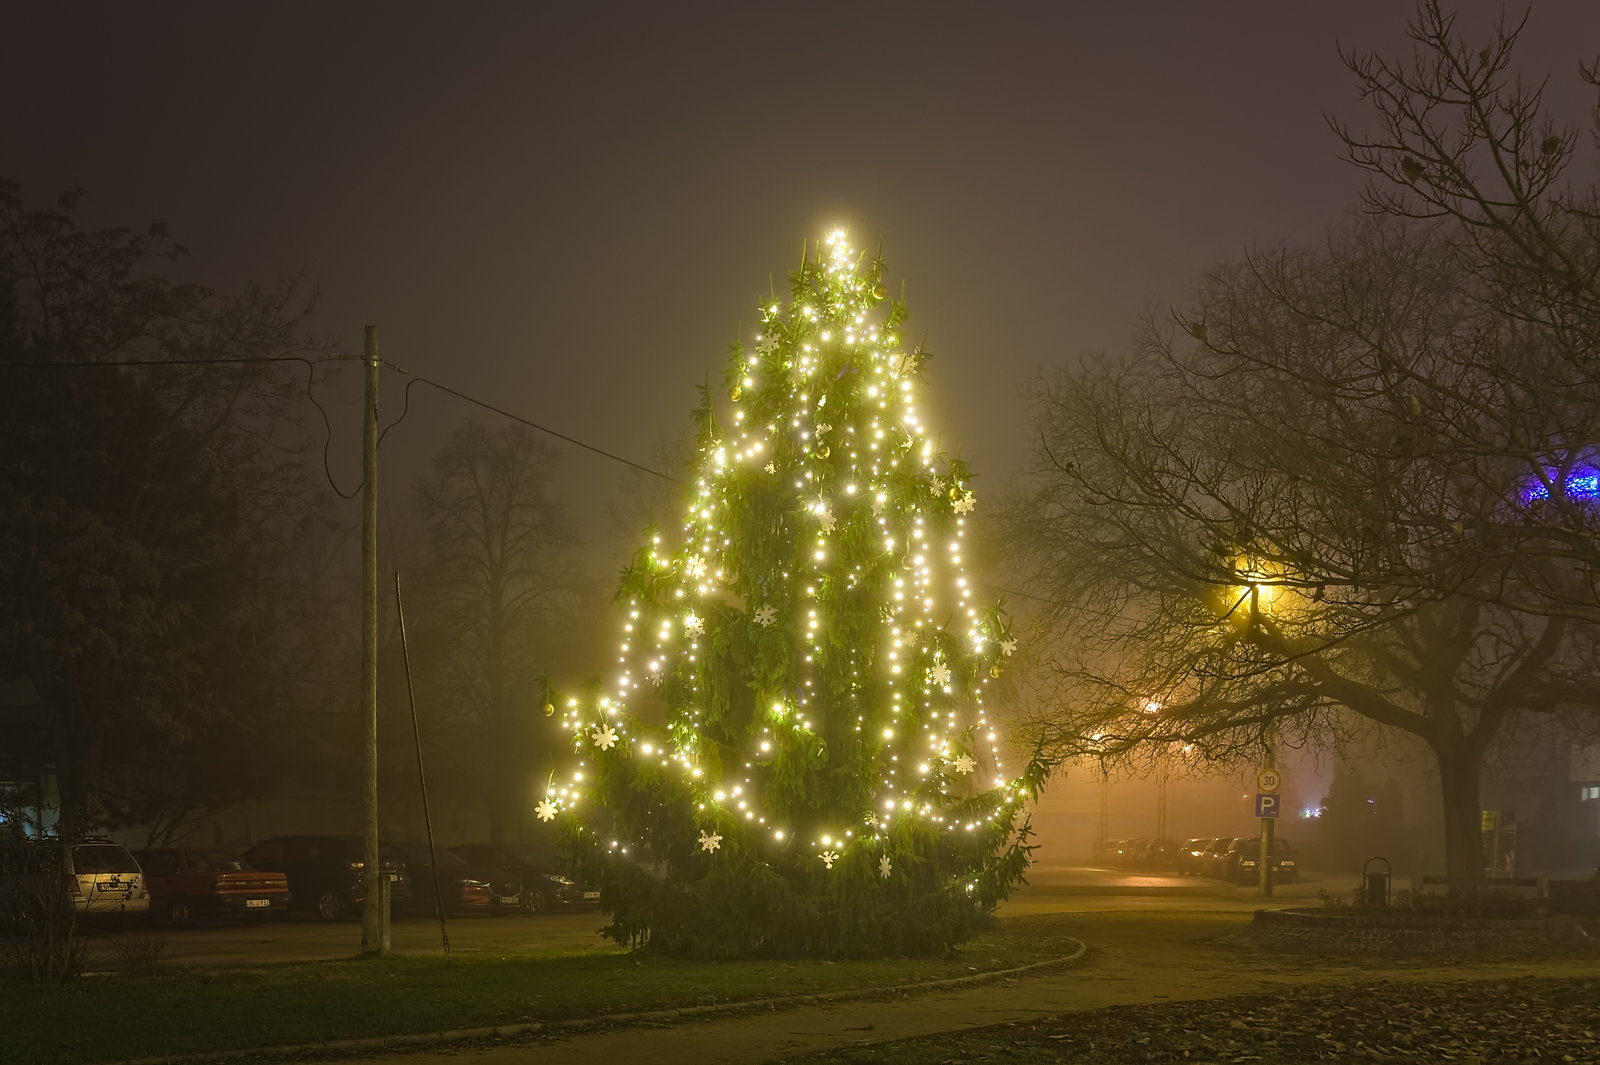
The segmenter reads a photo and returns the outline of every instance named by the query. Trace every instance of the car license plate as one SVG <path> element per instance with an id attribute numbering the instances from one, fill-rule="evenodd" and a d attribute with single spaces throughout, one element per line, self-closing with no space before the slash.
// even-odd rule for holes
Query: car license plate
<path id="1" fill-rule="evenodd" d="M 245 901 L 246 908 L 260 908 L 269 907 L 272 903 L 267 899 L 249 899 Z"/>
<path id="2" fill-rule="evenodd" d="M 596 890 L 597 891 L 585 891 L 582 897 L 586 900 L 598 900 L 600 897 L 600 892 Z"/>

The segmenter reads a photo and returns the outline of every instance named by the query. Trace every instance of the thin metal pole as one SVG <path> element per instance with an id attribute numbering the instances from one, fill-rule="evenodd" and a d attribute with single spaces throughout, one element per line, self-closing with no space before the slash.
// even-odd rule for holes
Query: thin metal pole
<path id="1" fill-rule="evenodd" d="M 1272 897 L 1274 892 L 1274 876 L 1272 864 L 1272 852 L 1276 819 L 1269 817 L 1261 817 L 1258 863 L 1259 890 L 1263 897 Z M 1270 733 L 1264 745 L 1263 768 L 1276 769 L 1275 742 Z"/>
<path id="2" fill-rule="evenodd" d="M 380 863 L 378 815 L 378 524 L 378 397 L 379 363 L 376 325 L 365 326 L 364 355 L 362 544 L 362 712 L 364 731 L 364 780 L 362 809 L 364 822 L 363 871 L 364 895 L 362 930 L 362 955 L 371 957 L 389 953 L 387 892 L 383 890 L 384 875 Z"/>
<path id="3" fill-rule="evenodd" d="M 431 820 L 413 681 L 407 639 L 400 576 L 397 570 L 394 575 L 394 585 L 400 641 L 410 707 L 417 764 L 417 772 L 425 824 L 436 907 L 444 953 L 449 956 L 450 948 L 442 900 L 433 827 Z"/>

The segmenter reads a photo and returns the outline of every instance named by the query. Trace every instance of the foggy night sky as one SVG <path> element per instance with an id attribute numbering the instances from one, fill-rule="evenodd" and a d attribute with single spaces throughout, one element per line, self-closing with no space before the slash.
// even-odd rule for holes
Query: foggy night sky
<path id="1" fill-rule="evenodd" d="M 805 241 L 842 222 L 860 246 L 884 248 L 892 289 L 906 282 L 912 339 L 927 338 L 930 425 L 944 448 L 973 464 L 980 503 L 1015 473 L 1030 439 L 1020 385 L 1075 354 L 1123 347 L 1142 309 L 1180 302 L 1197 270 L 1257 243 L 1313 239 L 1353 206 L 1361 175 L 1341 162 L 1324 111 L 1360 125 L 1367 115 L 1336 46 L 1398 54 L 1412 4 L 1402 1 L 1160 3 L 969 4 L 94 3 L 11 5 L 0 33 L 0 168 L 35 206 L 82 185 L 85 225 L 166 223 L 194 255 L 180 271 L 221 289 L 302 272 L 321 293 L 316 328 L 345 351 L 359 351 L 363 323 L 379 325 L 383 357 L 606 449 L 654 465 L 661 445 L 688 432 L 698 384 L 720 381 L 729 342 L 750 337 L 769 276 L 782 293 Z M 1523 70 L 1552 79 L 1548 98 L 1566 122 L 1584 122 L 1587 103 L 1575 66 L 1600 51 L 1600 4 L 1540 2 L 1519 52 Z M 471 407 L 421 388 L 384 468 L 397 492 Z M 608 535 L 606 511 L 624 484 L 620 466 L 565 448 L 575 519 Z M 339 479 L 348 490 L 358 479 L 359 410 L 332 385 Z M 1467 0 L 1459 27 L 1476 40 L 1500 4 Z M 397 414 L 399 378 L 386 376 L 385 420 Z"/>

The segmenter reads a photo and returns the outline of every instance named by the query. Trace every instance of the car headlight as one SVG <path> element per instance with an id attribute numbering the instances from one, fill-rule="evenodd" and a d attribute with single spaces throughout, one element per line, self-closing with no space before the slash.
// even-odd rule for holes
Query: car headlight
<path id="1" fill-rule="evenodd" d="M 466 886 L 480 888 L 489 888 L 489 881 L 473 879 L 466 879 L 461 882 Z"/>
<path id="2" fill-rule="evenodd" d="M 1282 859 L 1280 862 L 1280 866 L 1291 867 L 1297 863 L 1292 859 Z"/>

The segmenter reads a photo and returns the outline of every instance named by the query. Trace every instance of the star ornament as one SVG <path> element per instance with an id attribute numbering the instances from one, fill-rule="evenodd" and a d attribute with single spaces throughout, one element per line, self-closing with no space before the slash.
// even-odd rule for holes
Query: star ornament
<path id="1" fill-rule="evenodd" d="M 881 879 L 888 879 L 892 874 L 893 866 L 890 858 L 886 855 L 879 859 L 879 874 Z"/>
<path id="2" fill-rule="evenodd" d="M 776 616 L 776 611 L 774 607 L 770 605 L 763 605 L 754 614 L 753 619 L 756 624 L 764 628 L 769 627 L 774 623 Z"/>
<path id="3" fill-rule="evenodd" d="M 553 820 L 558 810 L 553 803 L 546 799 L 537 804 L 535 808 L 535 813 L 539 820 L 546 822 Z"/>
<path id="4" fill-rule="evenodd" d="M 967 754 L 962 754 L 950 762 L 951 766 L 956 773 L 963 775 L 971 774 L 976 769 L 977 765 L 976 761 Z"/>
<path id="5" fill-rule="evenodd" d="M 605 725 L 593 732 L 592 737 L 594 745 L 602 750 L 610 750 L 618 741 L 618 735 L 610 725 Z"/>
<path id="6" fill-rule="evenodd" d="M 953 504 L 954 513 L 961 514 L 971 513 L 975 506 L 975 499 L 974 495 L 971 491 L 967 491 Z"/>
<path id="7" fill-rule="evenodd" d="M 840 856 L 837 852 L 831 850 L 820 853 L 820 857 L 826 868 L 831 870 L 835 862 L 839 860 Z"/>
<path id="8" fill-rule="evenodd" d="M 701 849 L 706 852 L 713 852 L 720 849 L 721 842 L 723 837 L 719 834 L 713 833 L 701 832 L 698 839 L 698 844 Z"/>

